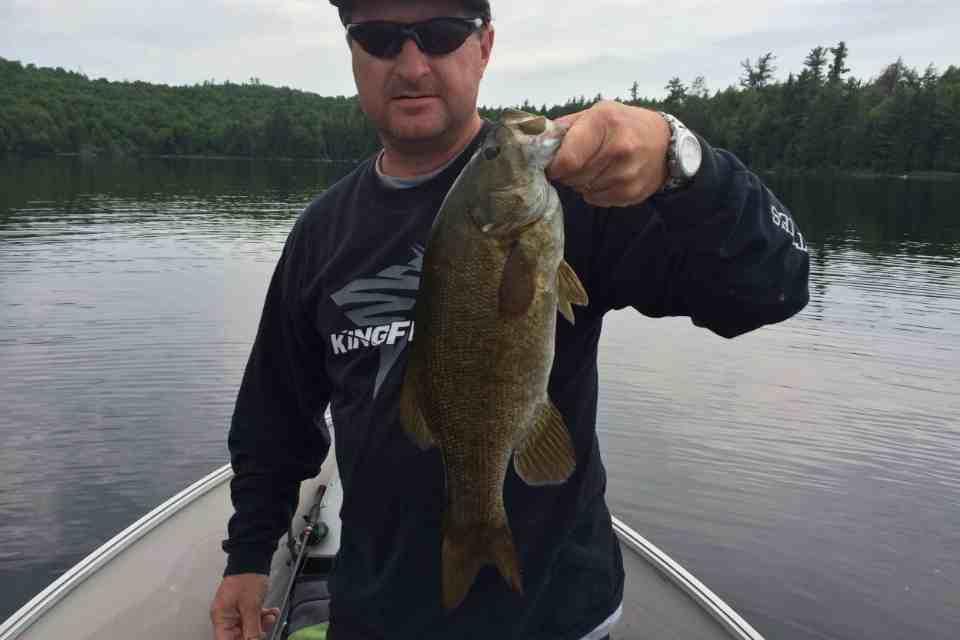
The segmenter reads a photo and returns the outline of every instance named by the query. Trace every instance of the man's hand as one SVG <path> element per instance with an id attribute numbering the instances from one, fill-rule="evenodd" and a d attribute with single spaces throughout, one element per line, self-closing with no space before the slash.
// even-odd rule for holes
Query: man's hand
<path id="1" fill-rule="evenodd" d="M 265 633 L 276 621 L 280 612 L 278 608 L 264 609 L 262 607 L 268 588 L 268 577 L 260 574 L 247 573 L 224 577 L 211 605 L 210 615 L 214 630 L 215 640 L 260 640 L 265 637 Z"/>
<path id="2" fill-rule="evenodd" d="M 548 177 L 573 188 L 582 194 L 588 203 L 603 207 L 635 205 L 641 203 L 661 188 L 667 179 L 668 172 L 666 154 L 671 135 L 668 123 L 656 112 L 611 101 L 603 101 L 584 111 L 559 118 L 556 121 L 570 126 L 554 159 L 547 169 Z"/>

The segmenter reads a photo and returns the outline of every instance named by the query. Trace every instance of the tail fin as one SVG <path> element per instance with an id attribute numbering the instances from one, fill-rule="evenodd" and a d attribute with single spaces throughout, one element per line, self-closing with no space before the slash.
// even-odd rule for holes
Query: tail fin
<path id="1" fill-rule="evenodd" d="M 449 611 L 459 606 L 464 600 L 482 567 L 489 564 L 494 564 L 510 587 L 522 595 L 523 591 L 518 558 L 509 527 L 505 523 L 498 527 L 445 527 L 442 551 L 443 581 L 443 605 Z"/>

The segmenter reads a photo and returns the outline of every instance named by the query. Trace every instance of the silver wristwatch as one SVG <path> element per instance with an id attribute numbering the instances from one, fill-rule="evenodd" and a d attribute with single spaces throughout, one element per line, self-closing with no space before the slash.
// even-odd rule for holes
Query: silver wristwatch
<path id="1" fill-rule="evenodd" d="M 660 192 L 671 192 L 689 185 L 693 180 L 701 166 L 702 156 L 702 149 L 698 139 L 682 122 L 672 115 L 662 112 L 658 112 L 669 124 L 671 131 L 671 138 L 667 150 L 667 157 L 668 177 Z"/>

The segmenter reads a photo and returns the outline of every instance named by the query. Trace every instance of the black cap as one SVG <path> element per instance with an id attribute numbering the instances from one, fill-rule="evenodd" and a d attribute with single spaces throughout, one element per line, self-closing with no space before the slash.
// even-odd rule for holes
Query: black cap
<path id="1" fill-rule="evenodd" d="M 488 23 L 491 19 L 491 12 L 489 0 L 461 0 L 461 3 L 478 17 L 482 18 Z M 353 0 L 329 0 L 332 5 L 336 6 L 339 10 L 341 21 L 345 24 L 349 21 L 350 15 L 354 2 Z"/>

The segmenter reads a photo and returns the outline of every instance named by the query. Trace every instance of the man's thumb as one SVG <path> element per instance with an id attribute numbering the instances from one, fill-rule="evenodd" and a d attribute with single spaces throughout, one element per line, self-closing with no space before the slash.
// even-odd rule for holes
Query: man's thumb
<path id="1" fill-rule="evenodd" d="M 583 114 L 585 112 L 582 111 L 562 116 L 554 119 L 554 123 L 565 126 L 568 128 L 574 124 Z"/>
<path id="2" fill-rule="evenodd" d="M 261 621 L 261 614 L 259 602 L 241 602 L 241 608 L 240 612 L 243 632 L 243 640 L 260 640 L 264 636 Z"/>

